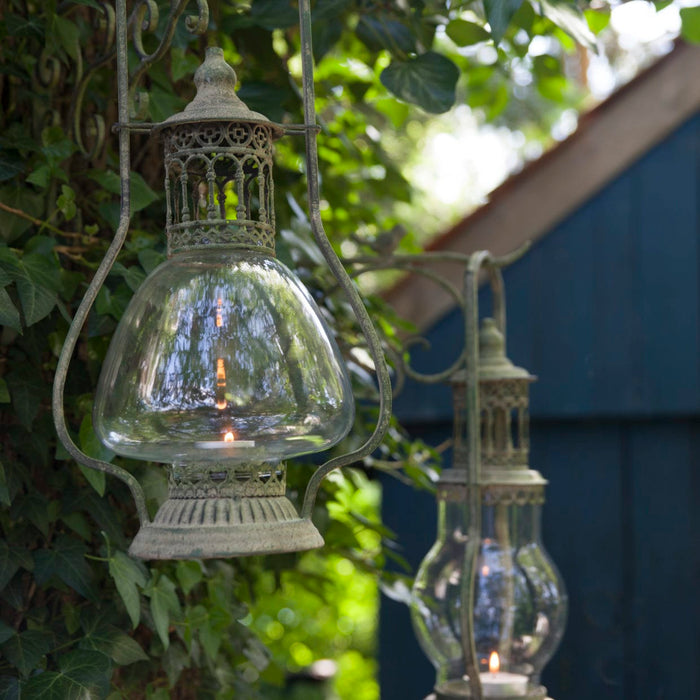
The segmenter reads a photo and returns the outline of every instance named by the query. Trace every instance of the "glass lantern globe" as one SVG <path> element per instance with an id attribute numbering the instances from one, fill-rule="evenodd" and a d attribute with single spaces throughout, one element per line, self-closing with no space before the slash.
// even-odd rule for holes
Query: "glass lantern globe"
<path id="1" fill-rule="evenodd" d="M 476 564 L 474 597 L 473 620 L 475 644 L 485 697 L 489 697 L 489 681 L 493 673 L 495 652 L 500 676 L 512 676 L 500 679 L 511 683 L 508 697 L 546 697 L 538 690 L 541 671 L 556 649 L 562 637 L 566 619 L 567 599 L 560 575 L 541 544 L 539 523 L 541 506 L 537 503 L 482 505 L 482 532 Z M 445 698 L 469 698 L 469 684 L 464 659 L 462 628 L 464 581 L 470 577 L 471 558 L 466 556 L 469 549 L 464 501 L 447 497 L 438 499 L 438 534 L 436 542 L 420 566 L 413 589 L 412 620 L 421 647 L 436 668 L 437 679 L 436 690 Z M 452 483 L 442 489 L 444 494 L 466 488 Z"/>
<path id="2" fill-rule="evenodd" d="M 353 401 L 348 378 L 339 350 L 309 293 L 287 267 L 267 253 L 226 247 L 180 252 L 155 269 L 139 289 L 120 322 L 103 366 L 95 404 L 95 429 L 102 442 L 116 453 L 129 457 L 170 463 L 261 460 L 276 461 L 328 448 L 344 437 L 353 422 Z"/>

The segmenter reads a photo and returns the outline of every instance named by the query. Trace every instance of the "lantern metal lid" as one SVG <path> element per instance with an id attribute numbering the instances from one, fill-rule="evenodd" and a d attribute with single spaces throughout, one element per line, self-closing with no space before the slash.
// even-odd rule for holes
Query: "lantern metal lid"
<path id="1" fill-rule="evenodd" d="M 212 121 L 261 123 L 269 126 L 276 138 L 283 136 L 284 128 L 270 120 L 263 114 L 250 110 L 236 93 L 237 76 L 234 69 L 225 61 L 223 48 L 217 47 L 210 47 L 206 49 L 205 60 L 195 73 L 194 80 L 197 92 L 192 101 L 180 112 L 173 115 L 154 127 L 156 131 L 177 125 L 199 123 Z"/>
<path id="2" fill-rule="evenodd" d="M 529 468 L 529 385 L 537 379 L 525 369 L 514 365 L 506 355 L 504 335 L 493 318 L 483 318 L 479 332 L 478 383 L 480 422 L 480 456 L 481 470 L 480 481 L 483 487 L 483 497 L 487 503 L 490 499 L 539 502 L 543 501 L 543 487 L 547 482 L 538 472 Z M 454 435 L 455 458 L 453 468 L 444 471 L 439 482 L 444 488 L 438 490 L 438 495 L 455 484 L 467 484 L 467 471 L 464 467 L 467 447 L 465 436 L 465 395 L 466 373 L 463 368 L 453 374 L 450 380 L 452 386 L 455 422 Z"/>

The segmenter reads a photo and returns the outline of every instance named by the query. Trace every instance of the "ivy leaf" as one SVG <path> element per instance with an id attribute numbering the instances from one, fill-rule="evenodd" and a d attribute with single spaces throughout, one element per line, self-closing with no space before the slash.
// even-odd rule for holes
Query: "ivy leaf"
<path id="1" fill-rule="evenodd" d="M 448 36 L 457 46 L 462 47 L 471 45 L 492 39 L 488 31 L 478 24 L 461 19 L 456 19 L 449 22 L 445 29 Z"/>
<path id="2" fill-rule="evenodd" d="M 36 669 L 42 659 L 51 649 L 53 645 L 53 636 L 48 632 L 36 630 L 27 630 L 19 634 L 16 634 L 2 645 L 2 651 L 7 660 L 17 668 L 22 676 L 26 676 L 32 671 Z M 28 694 L 27 697 L 34 697 Z"/>
<path id="3" fill-rule="evenodd" d="M 79 440 L 81 449 L 89 456 L 95 459 L 109 462 L 114 458 L 114 453 L 103 445 L 98 438 L 94 431 L 91 414 L 89 413 L 83 417 L 79 431 Z M 104 496 L 106 485 L 106 473 L 80 465 L 83 474 L 100 496 Z"/>
<path id="4" fill-rule="evenodd" d="M 10 180 L 24 171 L 24 161 L 16 152 L 3 150 L 0 154 L 0 181 Z"/>
<path id="5" fill-rule="evenodd" d="M 170 645 L 161 658 L 162 665 L 168 677 L 171 687 L 175 687 L 178 679 L 183 670 L 189 667 L 190 663 L 190 656 L 180 643 L 175 643 Z"/>
<path id="6" fill-rule="evenodd" d="M 139 173 L 131 172 L 131 212 L 134 213 L 143 209 L 158 199 L 159 195 L 150 188 L 142 176 Z"/>
<path id="7" fill-rule="evenodd" d="M 201 562 L 197 561 L 191 561 L 183 560 L 177 562 L 176 569 L 176 576 L 183 591 L 186 595 L 199 583 L 203 580 L 204 576 Z"/>
<path id="8" fill-rule="evenodd" d="M 589 10 L 584 10 L 584 15 L 588 26 L 595 35 L 597 35 L 610 24 L 611 15 L 609 11 L 599 10 Z"/>
<path id="9" fill-rule="evenodd" d="M 339 15 L 349 6 L 351 0 L 317 0 L 312 11 L 312 20 L 315 24 L 318 21 L 326 20 L 337 21 Z"/>
<path id="10" fill-rule="evenodd" d="M 108 657 L 98 651 L 75 650 L 59 658 L 59 672 L 46 671 L 32 678 L 23 688 L 23 695 L 38 700 L 84 700 L 90 698 L 103 698 L 109 693 L 112 666 Z"/>
<path id="11" fill-rule="evenodd" d="M 92 570 L 85 560 L 87 549 L 83 543 L 67 535 L 59 535 L 54 542 L 51 549 L 43 549 L 34 551 L 35 577 L 38 584 L 43 585 L 51 576 L 55 575 L 71 588 L 84 597 L 94 602 L 99 598 L 93 582 Z"/>
<path id="12" fill-rule="evenodd" d="M 342 36 L 342 24 L 336 20 L 330 20 L 314 22 L 312 29 L 313 33 L 312 43 L 313 49 L 314 59 L 318 64 L 324 56 L 332 49 Z"/>
<path id="13" fill-rule="evenodd" d="M 132 171 L 130 175 L 131 187 L 131 214 L 136 213 L 158 199 L 158 195 L 151 189 L 140 174 Z M 113 171 L 102 171 L 94 170 L 89 173 L 89 177 L 99 184 L 107 191 L 118 196 L 121 192 L 121 180 L 119 174 Z"/>
<path id="14" fill-rule="evenodd" d="M 453 62 L 441 55 L 431 51 L 406 61 L 394 61 L 382 72 L 380 78 L 383 85 L 397 96 L 405 101 L 418 105 L 428 112 L 435 113 L 445 112 L 454 104 L 456 83 L 459 77 L 459 70 Z"/>
<path id="15" fill-rule="evenodd" d="M 21 683 L 19 679 L 14 677 L 4 676 L 0 678 L 0 698 L 3 700 L 20 700 Z"/>
<path id="16" fill-rule="evenodd" d="M 84 635 L 79 644 L 79 648 L 96 650 L 106 655 L 119 665 L 128 665 L 137 661 L 148 660 L 148 656 L 137 642 L 115 626 L 93 619 L 88 625 L 83 627 Z"/>
<path id="17" fill-rule="evenodd" d="M 681 34 L 684 39 L 692 43 L 700 43 L 700 6 L 685 7 L 680 9 L 681 27 Z"/>
<path id="18" fill-rule="evenodd" d="M 149 274 L 166 259 L 164 254 L 158 252 L 152 249 L 144 249 L 139 251 L 137 255 L 139 262 L 146 273 Z"/>
<path id="19" fill-rule="evenodd" d="M 5 471 L 4 464 L 0 461 L 0 503 L 5 506 L 11 506 L 11 499 L 6 476 Z M 2 379 L 0 382 L 4 383 Z M 1 391 L 1 385 L 0 388 Z"/>
<path id="20" fill-rule="evenodd" d="M 484 8 L 494 42 L 497 44 L 501 41 L 513 17 L 523 3 L 523 0 L 484 0 Z"/>
<path id="21" fill-rule="evenodd" d="M 47 316 L 53 309 L 58 299 L 57 293 L 60 288 L 60 269 L 55 258 L 37 252 L 24 255 L 20 262 L 22 275 L 17 281 L 17 290 L 27 326 L 30 326 Z"/>
<path id="22" fill-rule="evenodd" d="M 0 289 L 0 325 L 8 327 L 20 333 L 22 332 L 22 329 L 19 312 L 6 289 Z"/>
<path id="23" fill-rule="evenodd" d="M 539 0 L 539 5 L 541 6 L 543 14 L 580 44 L 594 51 L 597 51 L 597 46 L 596 37 L 589 27 L 583 14 L 577 6 L 568 2 L 560 0 Z"/>
<path id="24" fill-rule="evenodd" d="M 150 598 L 150 608 L 156 630 L 161 641 L 166 650 L 169 645 L 169 633 L 170 615 L 180 615 L 180 605 L 175 590 L 175 584 L 165 575 L 160 575 L 154 584 L 144 591 Z"/>
<path id="25" fill-rule="evenodd" d="M 132 559 L 123 552 L 117 551 L 109 560 L 109 572 L 123 601 L 134 628 L 139 624 L 140 616 L 140 596 L 138 588 L 144 588 L 147 583 L 147 577 L 144 565 Z"/>
<path id="26" fill-rule="evenodd" d="M 415 51 L 415 39 L 410 30 L 400 22 L 383 15 L 374 16 L 364 15 L 359 20 L 356 27 L 357 37 L 372 51 L 390 50 L 390 52 L 411 53 Z"/>
<path id="27" fill-rule="evenodd" d="M 117 274 L 121 276 L 133 292 L 136 292 L 146 278 L 146 274 L 142 270 L 135 266 L 127 267 L 117 261 L 111 270 L 111 274 Z"/>
<path id="28" fill-rule="evenodd" d="M 174 47 L 170 53 L 171 63 L 171 75 L 174 83 L 186 76 L 194 74 L 200 64 L 200 60 L 194 55 L 186 52 L 183 48 L 178 47 Z"/>
<path id="29" fill-rule="evenodd" d="M 255 0 L 252 5 L 250 15 L 255 24 L 271 31 L 275 29 L 283 29 L 288 28 L 297 24 L 299 20 L 299 15 L 298 10 L 293 7 L 289 0 Z"/>
<path id="30" fill-rule="evenodd" d="M 40 374 L 33 370 L 29 364 L 25 363 L 5 376 L 9 389 L 15 414 L 23 427 L 29 431 L 38 412 L 45 388 L 43 380 Z"/>
<path id="31" fill-rule="evenodd" d="M 15 630 L 11 627 L 0 621 L 0 645 L 4 643 L 8 640 L 15 634 Z"/>
<path id="32" fill-rule="evenodd" d="M 9 185 L 0 189 L 0 199 L 5 205 L 40 219 L 45 209 L 44 196 L 32 192 L 32 188 Z M 0 236 L 6 243 L 10 243 L 24 233 L 29 227 L 33 225 L 31 221 L 4 210 L 0 210 Z"/>
<path id="33" fill-rule="evenodd" d="M 3 590 L 12 578 L 19 568 L 19 564 L 13 556 L 7 544 L 4 540 L 0 540 L 0 591 Z"/>

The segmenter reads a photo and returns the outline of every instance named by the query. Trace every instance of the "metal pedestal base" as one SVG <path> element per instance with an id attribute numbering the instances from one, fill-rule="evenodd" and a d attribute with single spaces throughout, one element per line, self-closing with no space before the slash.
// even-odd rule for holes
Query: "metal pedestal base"
<path id="1" fill-rule="evenodd" d="M 237 497 L 219 498 L 170 498 L 162 504 L 152 523 L 142 526 L 129 549 L 130 555 L 143 559 L 174 559 L 227 558 L 237 556 L 300 551 L 322 547 L 323 539 L 311 520 L 300 518 L 294 506 L 285 496 Z"/>
<path id="2" fill-rule="evenodd" d="M 424 700 L 438 700 L 436 695 L 435 693 L 431 693 L 431 694 L 425 697 Z M 548 697 L 544 700 L 551 700 L 553 699 Z"/>

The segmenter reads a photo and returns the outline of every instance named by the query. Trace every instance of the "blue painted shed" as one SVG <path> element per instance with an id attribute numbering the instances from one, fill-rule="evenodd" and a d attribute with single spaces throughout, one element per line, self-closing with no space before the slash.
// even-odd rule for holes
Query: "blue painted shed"
<path id="1" fill-rule="evenodd" d="M 508 351 L 512 360 L 540 377 L 531 392 L 531 464 L 550 480 L 544 512 L 544 542 L 567 582 L 570 609 L 566 635 L 542 678 L 555 700 L 688 700 L 700 698 L 700 84 L 700 48 L 682 45 L 587 116 L 575 135 L 503 185 L 483 209 L 463 221 L 436 243 L 435 248 L 470 251 L 485 247 L 501 254 L 528 238 L 536 240 L 528 255 L 505 271 L 508 311 Z M 406 606 L 383 598 L 380 627 L 380 682 L 383 700 L 420 700 L 431 690 L 435 673 L 415 642 Z M 432 371 L 447 367 L 461 346 L 462 317 L 424 280 L 409 279 L 389 295 L 396 307 L 423 327 L 433 349 L 416 359 L 416 367 Z M 432 498 L 387 478 L 384 482 L 384 521 L 397 533 L 407 559 L 416 567 L 435 538 L 435 506 Z M 412 432 L 436 444 L 450 436 L 452 420 L 448 389 L 410 384 L 396 403 L 399 415 Z M 444 271 L 457 282 L 462 271 Z"/>

